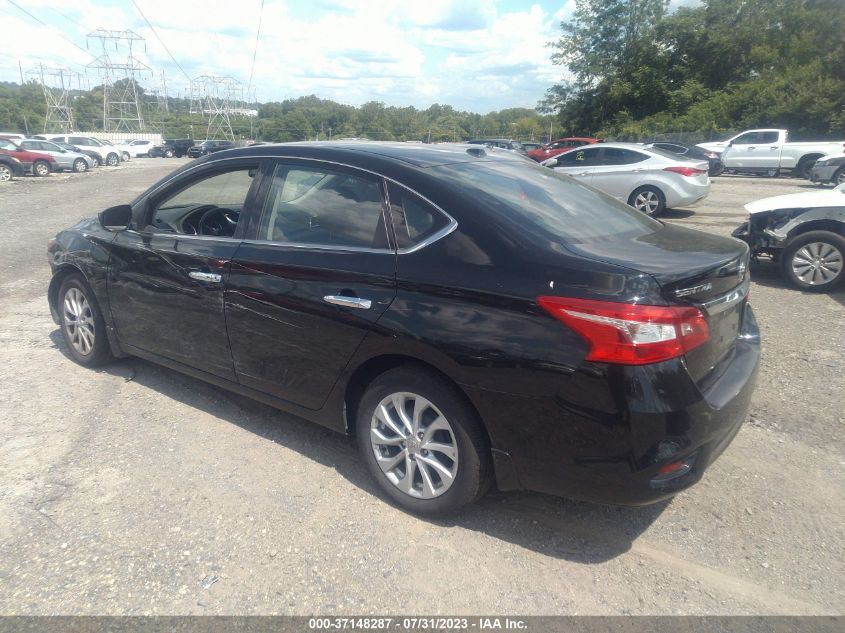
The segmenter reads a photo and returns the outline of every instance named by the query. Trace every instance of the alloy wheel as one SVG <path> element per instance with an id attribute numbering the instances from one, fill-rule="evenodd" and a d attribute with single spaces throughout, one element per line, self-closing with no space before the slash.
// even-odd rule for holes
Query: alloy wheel
<path id="1" fill-rule="evenodd" d="M 845 183 L 845 168 L 838 170 L 834 177 L 834 184 L 838 186 Z"/>
<path id="2" fill-rule="evenodd" d="M 651 190 L 646 190 L 637 194 L 634 200 L 634 206 L 636 209 L 649 215 L 653 215 L 660 205 L 660 201 L 657 193 Z"/>
<path id="3" fill-rule="evenodd" d="M 811 242 L 798 249 L 793 256 L 791 264 L 793 273 L 800 281 L 809 285 L 821 285 L 830 283 L 837 279 L 843 269 L 843 253 L 833 245 L 825 242 Z"/>
<path id="4" fill-rule="evenodd" d="M 93 310 L 83 292 L 77 288 L 71 287 L 64 296 L 64 326 L 66 330 L 68 340 L 78 353 L 84 356 L 88 355 L 93 351 L 95 340 L 95 327 Z"/>
<path id="5" fill-rule="evenodd" d="M 73 163 L 73 168 L 75 172 L 80 173 L 87 171 L 87 166 L 86 162 L 82 159 L 78 159 Z"/>
<path id="6" fill-rule="evenodd" d="M 415 498 L 428 499 L 438 497 L 448 491 L 456 479 L 459 462 L 458 447 L 452 426 L 435 405 L 420 395 L 408 392 L 399 392 L 386 396 L 376 408 L 370 424 L 370 443 L 379 467 L 389 481 L 404 493 Z"/>
<path id="7" fill-rule="evenodd" d="M 12 173 L 10 168 L 6 165 L 0 163 L 0 182 L 6 182 L 12 180 Z"/>
<path id="8" fill-rule="evenodd" d="M 34 170 L 36 175 L 42 177 L 46 176 L 50 173 L 50 169 L 47 164 L 42 162 L 35 163 Z"/>

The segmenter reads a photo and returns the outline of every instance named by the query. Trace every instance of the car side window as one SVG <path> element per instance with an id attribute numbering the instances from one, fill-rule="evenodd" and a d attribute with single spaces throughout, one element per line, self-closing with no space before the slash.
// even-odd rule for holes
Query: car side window
<path id="1" fill-rule="evenodd" d="M 599 164 L 599 149 L 572 149 L 563 156 L 571 157 L 571 160 L 566 161 L 566 165 L 579 166 L 593 166 Z"/>
<path id="2" fill-rule="evenodd" d="M 383 211 L 384 197 L 381 179 L 363 174 L 354 174 L 325 166 L 278 164 L 275 169 L 258 232 L 259 239 L 276 242 L 325 246 L 384 249 L 389 248 Z"/>
<path id="3" fill-rule="evenodd" d="M 87 138 L 83 137 L 69 137 L 67 142 L 74 145 L 91 145 Z"/>
<path id="4" fill-rule="evenodd" d="M 145 230 L 149 231 L 193 235 L 228 237 L 233 236 L 258 169 L 256 166 L 243 166 L 215 172 L 199 179 L 155 202 L 150 218 Z"/>
<path id="5" fill-rule="evenodd" d="M 14 144 L 9 141 L 0 139 L 0 149 L 13 151 L 17 149 L 18 148 Z"/>
<path id="6" fill-rule="evenodd" d="M 389 185 L 390 215 L 398 249 L 409 248 L 420 243 L 444 228 L 449 224 L 449 220 L 445 215 L 434 208 L 419 196 L 397 185 Z"/>
<path id="7" fill-rule="evenodd" d="M 739 144 L 754 144 L 758 142 L 758 132 L 748 132 L 737 137 L 732 143 L 736 145 Z"/>
<path id="8" fill-rule="evenodd" d="M 760 134 L 761 138 L 760 143 L 768 144 L 775 143 L 778 141 L 779 136 L 778 132 L 774 131 L 767 131 Z"/>

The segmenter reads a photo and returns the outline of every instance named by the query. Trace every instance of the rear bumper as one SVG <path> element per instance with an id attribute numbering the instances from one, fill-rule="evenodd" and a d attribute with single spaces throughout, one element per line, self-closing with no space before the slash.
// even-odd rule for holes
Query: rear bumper
<path id="1" fill-rule="evenodd" d="M 523 398 L 487 391 L 470 392 L 491 436 L 499 488 L 508 489 L 520 488 L 595 502 L 623 505 L 640 505 L 658 502 L 696 483 L 737 434 L 746 415 L 755 386 L 760 354 L 759 332 L 752 309 L 746 305 L 740 336 L 730 354 L 698 385 L 692 380 L 682 359 L 638 367 L 586 364 L 568 378 L 562 376 L 560 392 L 541 399 Z M 660 468 L 681 460 L 689 466 L 678 470 L 674 476 L 660 475 Z"/>
<path id="2" fill-rule="evenodd" d="M 677 206 L 689 207 L 698 203 L 710 194 L 710 182 L 708 177 L 707 183 L 703 184 L 694 182 L 686 181 L 680 184 L 674 184 L 665 191 L 666 201 L 666 206 L 671 208 Z"/>
<path id="3" fill-rule="evenodd" d="M 824 166 L 814 166 L 810 173 L 810 180 L 815 183 L 818 182 L 822 183 L 831 182 L 835 173 L 841 168 L 841 165 L 826 165 Z"/>

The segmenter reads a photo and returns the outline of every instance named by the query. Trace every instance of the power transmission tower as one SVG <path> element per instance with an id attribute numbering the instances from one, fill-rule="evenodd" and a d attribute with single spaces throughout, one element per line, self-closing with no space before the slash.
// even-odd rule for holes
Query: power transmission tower
<path id="1" fill-rule="evenodd" d="M 198 113 L 208 117 L 206 139 L 224 138 L 230 140 L 234 140 L 234 135 L 231 124 L 232 100 L 236 100 L 242 91 L 241 83 L 230 77 L 222 77 L 202 75 L 191 81 L 191 114 Z"/>
<path id="2" fill-rule="evenodd" d="M 131 31 L 116 31 L 104 29 L 98 29 L 87 35 L 88 40 L 99 41 L 102 54 L 87 66 L 100 71 L 103 88 L 103 109 L 104 131 L 143 131 L 145 126 L 140 101 L 138 79 L 152 72 L 149 67 L 134 56 L 134 46 L 144 42 L 144 38 Z M 114 48 L 113 55 L 109 49 Z"/>
<path id="3" fill-rule="evenodd" d="M 69 100 L 69 92 L 74 77 L 80 74 L 64 68 L 51 68 L 39 63 L 38 67 L 28 71 L 29 75 L 36 77 L 42 89 L 46 104 L 46 114 L 44 128 L 44 133 L 58 132 L 67 134 L 74 131 L 74 124 L 72 110 Z"/>

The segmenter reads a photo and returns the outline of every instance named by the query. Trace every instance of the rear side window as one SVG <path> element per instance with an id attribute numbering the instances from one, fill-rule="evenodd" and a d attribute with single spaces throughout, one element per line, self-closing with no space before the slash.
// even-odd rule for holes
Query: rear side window
<path id="1" fill-rule="evenodd" d="M 401 249 L 413 247 L 444 228 L 449 224 L 449 219 L 417 195 L 401 187 L 391 184 L 389 188 L 390 208 L 390 214 L 398 248 Z"/>
<path id="2" fill-rule="evenodd" d="M 512 162 L 483 162 L 479 161 L 432 168 L 442 178 L 458 189 L 471 189 L 480 206 L 485 207 L 492 213 L 504 214 L 531 232 L 531 225 L 546 234 L 547 239 L 558 242 L 579 242 L 619 235 L 637 237 L 651 234 L 663 227 L 659 222 L 603 193 L 582 185 L 563 174 L 544 167 Z"/>
<path id="3" fill-rule="evenodd" d="M 635 151 L 619 148 L 608 147 L 601 150 L 602 154 L 601 165 L 618 165 L 633 164 L 649 158 L 646 155 Z"/>
<path id="4" fill-rule="evenodd" d="M 280 164 L 276 167 L 259 228 L 259 239 L 282 243 L 305 244 L 324 246 L 383 249 L 387 249 L 389 245 L 383 211 L 384 199 L 381 179 L 363 174 L 355 174 L 321 166 L 304 166 Z"/>
<path id="5" fill-rule="evenodd" d="M 86 137 L 75 137 L 71 136 L 73 137 L 68 137 L 68 143 L 75 145 L 93 145 Z"/>
<path id="6" fill-rule="evenodd" d="M 779 136 L 778 132 L 774 131 L 768 131 L 760 133 L 761 140 L 759 141 L 762 143 L 777 143 Z"/>

